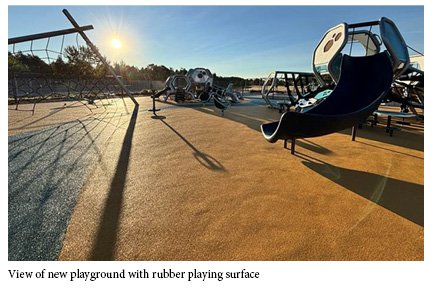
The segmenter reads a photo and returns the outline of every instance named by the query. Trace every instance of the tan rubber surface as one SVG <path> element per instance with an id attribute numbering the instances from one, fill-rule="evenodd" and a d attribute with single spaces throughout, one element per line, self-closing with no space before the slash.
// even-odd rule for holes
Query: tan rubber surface
<path id="1" fill-rule="evenodd" d="M 128 116 L 124 117 L 125 109 L 121 100 L 117 100 L 116 109 L 106 121 L 115 121 L 117 113 L 123 113 L 122 122 L 106 126 L 114 130 L 109 142 L 99 148 L 101 154 L 91 171 L 81 192 L 68 227 L 59 260 L 373 260 L 423 260 L 424 247 L 423 208 L 424 189 L 423 185 L 424 163 L 423 131 L 421 125 L 415 124 L 394 133 L 394 137 L 387 136 L 382 127 L 366 127 L 358 132 L 357 141 L 352 143 L 349 131 L 298 141 L 295 157 L 281 143 L 270 144 L 262 137 L 259 127 L 261 123 L 278 119 L 280 114 L 262 106 L 246 105 L 236 105 L 227 110 L 224 117 L 212 106 L 181 107 L 157 102 L 160 118 L 155 120 L 147 109 L 152 106 L 149 98 L 137 98 L 141 104 L 137 113 L 133 115 L 133 105 L 126 99 Z M 67 108 L 44 118 L 51 109 L 40 107 L 36 116 L 18 116 L 20 111 L 9 110 L 9 133 L 13 134 L 79 118 L 98 117 L 107 113 L 103 106 L 92 111 L 77 103 L 78 108 Z"/>

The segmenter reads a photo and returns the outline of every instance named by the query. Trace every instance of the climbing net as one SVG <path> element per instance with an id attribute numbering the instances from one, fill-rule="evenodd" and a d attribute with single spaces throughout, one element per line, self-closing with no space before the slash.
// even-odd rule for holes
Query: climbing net
<path id="1" fill-rule="evenodd" d="M 69 100 L 80 101 L 90 109 L 101 101 L 109 101 L 114 96 L 124 95 L 124 90 L 118 82 L 115 75 L 110 74 L 107 66 L 86 43 L 74 29 L 57 31 L 9 39 L 8 54 L 8 100 L 10 105 L 14 105 L 17 110 L 20 103 L 33 103 L 33 113 L 37 103 L 42 101 Z"/>

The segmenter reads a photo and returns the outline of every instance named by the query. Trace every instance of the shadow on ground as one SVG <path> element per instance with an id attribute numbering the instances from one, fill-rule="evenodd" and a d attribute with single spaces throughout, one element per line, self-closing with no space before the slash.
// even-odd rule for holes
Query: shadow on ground
<path id="1" fill-rule="evenodd" d="M 123 200 L 123 196 L 129 163 L 133 136 L 138 114 L 138 106 L 136 106 L 133 111 L 124 138 L 115 174 L 111 183 L 99 228 L 97 233 L 95 243 L 91 255 L 90 260 L 112 260 L 114 257 L 114 250 L 116 245 L 116 241 L 118 228 Z"/>
<path id="2" fill-rule="evenodd" d="M 218 160 L 211 156 L 199 150 L 190 142 L 182 135 L 164 120 L 164 118 L 156 118 L 158 119 L 167 127 L 179 137 L 192 151 L 194 158 L 203 166 L 208 169 L 219 172 L 226 172 L 226 170 L 222 164 Z"/>
<path id="3" fill-rule="evenodd" d="M 126 120 L 125 114 L 115 111 L 100 114 L 82 121 L 78 120 L 42 130 L 9 137 L 8 159 L 8 260 L 56 260 L 62 245 L 64 235 L 79 193 L 85 181 L 90 168 L 101 158 L 104 150 L 116 131 L 121 130 L 122 122 Z"/>
<path id="4" fill-rule="evenodd" d="M 382 175 L 339 167 L 333 165 L 317 159 L 313 158 L 316 161 L 312 161 L 310 156 L 309 158 L 298 155 L 296 155 L 306 161 L 302 162 L 306 167 L 353 192 L 421 226 L 424 226 L 424 186 L 392 178 Z"/>

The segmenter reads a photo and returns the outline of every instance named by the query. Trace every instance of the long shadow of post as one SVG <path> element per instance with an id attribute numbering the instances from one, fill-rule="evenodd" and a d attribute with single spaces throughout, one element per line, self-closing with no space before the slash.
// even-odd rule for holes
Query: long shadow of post
<path id="1" fill-rule="evenodd" d="M 158 119 L 171 130 L 182 140 L 193 150 L 193 155 L 198 162 L 205 167 L 211 170 L 223 172 L 225 169 L 224 167 L 218 160 L 211 156 L 200 151 L 194 146 L 182 135 L 171 126 L 165 121 L 161 118 Z"/>
<path id="2" fill-rule="evenodd" d="M 305 160 L 303 164 L 310 169 L 355 193 L 405 218 L 421 226 L 424 226 L 424 186 L 419 184 L 412 183 L 372 173 L 344 168 L 335 166 L 325 162 L 318 160 L 320 162 L 314 162 L 304 157 L 298 156 Z"/>
<path id="3" fill-rule="evenodd" d="M 136 125 L 138 110 L 139 106 L 135 106 L 125 135 L 116 170 L 115 174 L 111 183 L 110 190 L 106 201 L 102 218 L 97 234 L 95 243 L 91 255 L 90 260 L 111 260 L 113 259 L 120 216 L 123 199 L 123 195 L 129 162 L 130 155 L 132 144 L 133 133 Z"/>

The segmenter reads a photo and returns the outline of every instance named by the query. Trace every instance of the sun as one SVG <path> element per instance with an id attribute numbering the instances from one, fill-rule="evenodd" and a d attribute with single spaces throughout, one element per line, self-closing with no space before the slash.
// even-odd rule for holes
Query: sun
<path id="1" fill-rule="evenodd" d="M 113 48 L 118 49 L 119 49 L 123 46 L 121 41 L 117 38 L 113 38 L 111 41 L 111 44 Z"/>

